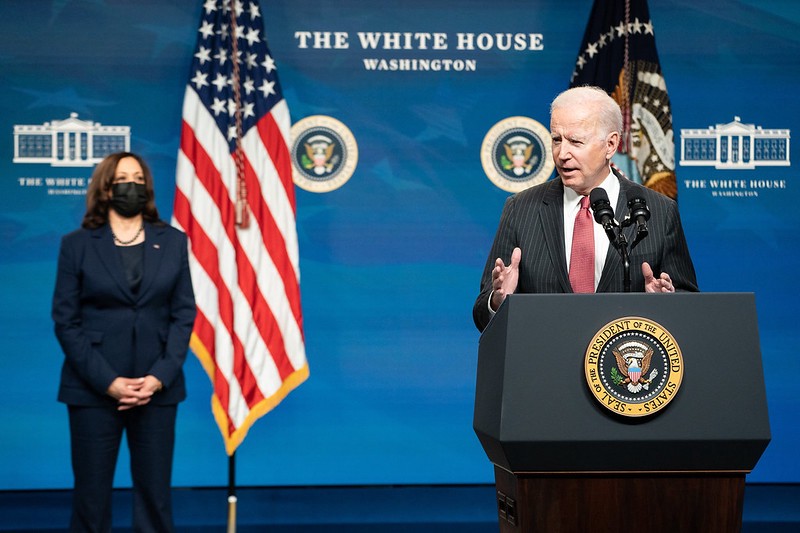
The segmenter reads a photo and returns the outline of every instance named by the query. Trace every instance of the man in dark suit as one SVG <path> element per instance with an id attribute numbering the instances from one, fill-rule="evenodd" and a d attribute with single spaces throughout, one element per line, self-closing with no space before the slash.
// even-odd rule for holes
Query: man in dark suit
<path id="1" fill-rule="evenodd" d="M 610 161 L 619 146 L 622 121 L 621 109 L 604 90 L 594 87 L 579 87 L 562 92 L 551 104 L 551 132 L 554 162 L 559 178 L 520 192 L 506 201 L 496 235 L 481 279 L 481 289 L 473 308 L 473 317 L 478 330 L 483 330 L 507 295 L 516 293 L 622 292 L 624 276 L 622 259 L 613 247 L 599 223 L 587 228 L 589 243 L 574 241 L 582 231 L 577 221 L 582 210 L 589 216 L 586 198 L 596 187 L 602 187 L 607 193 L 615 214 L 624 213 L 629 192 L 633 191 L 645 199 L 650 210 L 649 233 L 631 252 L 631 292 L 673 292 L 677 290 L 698 291 L 696 277 L 675 201 L 629 180 L 612 169 Z M 588 263 L 588 280 L 581 287 L 573 275 L 581 262 Z M 631 243 L 636 229 L 634 223 L 623 231 Z M 574 255 L 587 246 L 589 255 L 588 259 Z"/>

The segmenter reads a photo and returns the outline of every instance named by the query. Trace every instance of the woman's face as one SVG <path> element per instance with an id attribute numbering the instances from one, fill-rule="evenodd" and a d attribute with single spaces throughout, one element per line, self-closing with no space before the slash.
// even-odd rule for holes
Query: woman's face
<path id="1" fill-rule="evenodd" d="M 145 177 L 141 166 L 135 158 L 131 157 L 123 157 L 117 164 L 112 184 L 127 182 L 134 182 L 142 184 L 145 184 Z"/>

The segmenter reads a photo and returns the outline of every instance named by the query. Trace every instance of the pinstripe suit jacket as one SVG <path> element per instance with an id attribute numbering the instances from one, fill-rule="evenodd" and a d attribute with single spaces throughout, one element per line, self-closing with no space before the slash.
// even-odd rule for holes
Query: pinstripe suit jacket
<path id="1" fill-rule="evenodd" d="M 517 293 L 573 293 L 569 282 L 564 241 L 563 212 L 563 183 L 557 178 L 512 196 L 506 201 L 495 238 L 482 275 L 480 292 L 473 307 L 474 321 L 479 330 L 483 330 L 491 318 L 487 303 L 492 291 L 492 270 L 498 256 L 508 265 L 514 247 L 522 249 Z M 657 277 L 664 271 L 669 274 L 677 290 L 698 291 L 695 272 L 683 231 L 676 203 L 671 199 L 618 175 L 621 189 L 615 211 L 616 218 L 627 211 L 626 203 L 628 191 L 634 188 L 644 196 L 652 216 L 648 223 L 649 235 L 636 246 L 630 255 L 631 292 L 644 292 L 644 278 L 641 272 L 641 262 L 648 262 Z M 624 269 L 620 255 L 613 246 L 609 246 L 602 274 L 596 292 L 622 292 L 624 288 Z M 632 242 L 635 231 L 635 223 L 624 230 L 628 242 Z"/>

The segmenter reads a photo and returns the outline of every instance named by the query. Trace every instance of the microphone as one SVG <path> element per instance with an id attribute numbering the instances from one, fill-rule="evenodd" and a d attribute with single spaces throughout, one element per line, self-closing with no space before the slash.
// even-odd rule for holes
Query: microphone
<path id="1" fill-rule="evenodd" d="M 595 187 L 590 194 L 590 200 L 591 208 L 594 214 L 594 218 L 596 222 L 602 225 L 610 241 L 615 244 L 617 237 L 614 227 L 616 223 L 614 216 L 613 208 L 612 208 L 606 191 L 599 187 Z"/>
<path id="2" fill-rule="evenodd" d="M 634 190 L 628 190 L 626 195 L 629 212 L 628 218 L 636 223 L 637 229 L 635 239 L 631 245 L 631 249 L 649 234 L 647 222 L 650 218 L 651 214 L 644 197 L 638 192 Z"/>
<path id="3" fill-rule="evenodd" d="M 611 244 L 620 254 L 623 264 L 623 270 L 624 278 L 623 282 L 624 292 L 630 292 L 631 283 L 630 272 L 630 261 L 628 251 L 627 240 L 622 230 L 626 225 L 626 221 L 622 221 L 622 227 L 614 218 L 613 208 L 610 204 L 607 192 L 599 187 L 595 187 L 590 194 L 590 201 L 596 222 L 602 225 Z M 618 232 L 615 230 L 615 226 L 620 228 Z"/>

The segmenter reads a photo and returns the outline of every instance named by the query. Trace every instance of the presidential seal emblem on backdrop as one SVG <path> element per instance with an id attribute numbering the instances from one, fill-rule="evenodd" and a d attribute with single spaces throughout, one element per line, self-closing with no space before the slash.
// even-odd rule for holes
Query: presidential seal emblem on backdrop
<path id="1" fill-rule="evenodd" d="M 304 118 L 291 127 L 292 146 L 290 150 L 293 168 L 293 181 L 298 187 L 311 192 L 323 193 L 332 191 L 344 185 L 354 173 L 358 159 L 358 147 L 352 132 L 340 121 L 329 116 L 315 115 Z"/>
<path id="2" fill-rule="evenodd" d="M 641 417 L 651 415 L 663 409 L 673 400 L 681 385 L 684 369 L 682 353 L 674 337 L 658 323 L 642 317 L 624 317 L 608 323 L 596 333 L 586 352 L 584 365 L 586 381 L 593 395 L 600 404 L 613 412 L 628 417 Z"/>
<path id="3" fill-rule="evenodd" d="M 497 123 L 486 133 L 481 148 L 481 162 L 486 175 L 496 186 L 505 191 L 515 193 L 544 182 L 550 177 L 554 168 L 549 130 L 540 123 L 527 117 L 516 116 L 504 119 Z"/>

